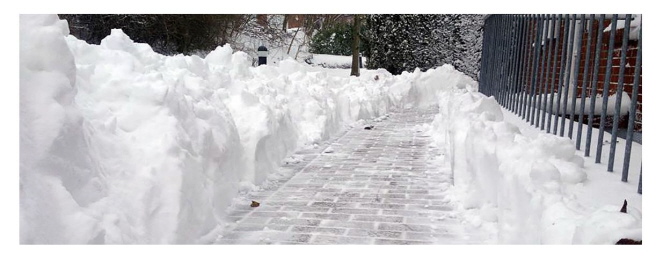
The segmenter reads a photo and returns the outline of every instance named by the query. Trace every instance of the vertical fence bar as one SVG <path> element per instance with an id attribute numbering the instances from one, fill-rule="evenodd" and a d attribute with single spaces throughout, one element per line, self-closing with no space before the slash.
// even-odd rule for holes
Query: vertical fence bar
<path id="1" fill-rule="evenodd" d="M 529 21 L 528 23 L 527 15 L 521 15 L 520 17 L 522 25 L 522 32 L 521 36 L 522 40 L 519 46 L 519 66 L 518 70 L 519 75 L 517 78 L 517 105 L 515 109 L 518 116 L 522 117 L 522 112 L 524 96 L 524 81 L 526 78 L 526 41 L 528 41 Z"/>
<path id="2" fill-rule="evenodd" d="M 554 57 L 552 69 L 551 74 L 551 85 L 549 91 L 550 95 L 549 106 L 549 113 L 547 123 L 547 128 L 546 132 L 550 134 L 551 127 L 552 125 L 553 107 L 554 98 L 556 82 L 556 69 L 558 61 L 558 56 L 559 42 L 561 37 L 560 34 L 560 26 L 562 15 L 558 15 L 557 19 L 554 23 L 554 36 L 555 36 L 553 41 L 555 45 L 554 46 Z"/>
<path id="3" fill-rule="evenodd" d="M 619 119 L 621 114 L 624 114 L 621 111 L 621 104 L 622 96 L 624 92 L 624 78 L 627 53 L 629 37 L 629 33 L 631 20 L 631 15 L 627 14 L 625 17 L 625 21 L 623 35 L 620 61 L 620 65 L 619 78 L 616 91 L 616 95 L 615 110 L 613 118 L 613 125 L 611 135 L 611 143 L 609 153 L 609 157 L 607 169 L 608 172 L 613 172 L 614 168 L 614 164 L 616 147 L 617 134 L 619 126 Z M 626 143 L 631 145 L 632 141 L 627 140 Z"/>
<path id="4" fill-rule="evenodd" d="M 568 55 L 568 47 L 567 47 L 569 40 L 569 30 L 570 24 L 569 14 L 566 14 L 564 20 L 565 22 L 564 27 L 564 31 L 563 35 L 564 35 L 562 46 L 562 52 L 560 56 L 560 67 L 558 87 L 557 102 L 556 113 L 554 117 L 554 125 L 553 134 L 556 135 L 558 130 L 558 122 L 561 111 L 562 92 L 563 92 L 562 88 L 564 84 L 564 76 L 566 64 L 566 59 Z"/>
<path id="5" fill-rule="evenodd" d="M 480 82 L 482 83 L 481 90 L 482 93 L 489 96 L 488 93 L 488 89 L 490 86 L 490 81 L 488 73 L 489 73 L 489 59 L 490 43 L 491 29 L 490 24 L 491 16 L 484 20 L 484 29 L 483 46 L 484 44 L 482 55 L 481 73 L 480 74 L 481 77 Z"/>
<path id="6" fill-rule="evenodd" d="M 548 15 L 547 24 L 546 50 L 546 66 L 543 72 L 543 79 L 544 83 L 543 85 L 545 89 L 543 93 L 543 99 L 544 97 L 543 103 L 541 106 L 542 114 L 541 116 L 540 129 L 544 131 L 546 118 L 547 108 L 547 100 L 549 93 L 549 79 L 548 75 L 549 73 L 549 69 L 551 65 L 552 49 L 552 42 L 555 37 L 555 29 L 551 30 L 552 26 L 550 24 L 555 22 L 554 15 Z M 548 32 L 551 31 L 551 33 Z"/>
<path id="7" fill-rule="evenodd" d="M 539 128 L 540 114 L 542 103 L 542 99 L 544 95 L 543 90 L 544 92 L 544 83 L 543 79 L 545 72 L 546 55 L 548 36 L 548 15 L 544 15 L 545 20 L 544 18 L 541 22 L 542 26 L 542 32 L 543 34 L 540 39 L 540 52 L 541 50 L 540 59 L 540 67 L 538 73 L 536 74 L 538 83 L 537 81 L 536 87 L 539 94 L 536 94 L 537 102 L 534 109 L 537 113 L 537 115 L 535 118 L 535 126 Z M 543 44 L 546 48 L 543 51 Z"/>
<path id="8" fill-rule="evenodd" d="M 478 75 L 479 88 L 479 92 L 484 93 L 485 88 L 486 84 L 485 79 L 485 75 L 484 75 L 486 68 L 485 61 L 486 63 L 486 53 L 487 49 L 486 40 L 485 25 L 483 25 L 483 33 L 482 46 L 483 44 L 481 55 L 481 64 Z"/>
<path id="9" fill-rule="evenodd" d="M 479 88 L 479 92 L 484 93 L 485 88 L 486 84 L 485 79 L 485 75 L 484 75 L 486 68 L 485 62 L 487 61 L 486 55 L 487 49 L 487 41 L 486 39 L 488 35 L 488 32 L 486 31 L 487 23 L 487 19 L 485 19 L 483 25 L 483 36 L 482 40 L 481 59 L 481 64 L 478 75 Z"/>
<path id="10" fill-rule="evenodd" d="M 533 125 L 535 117 L 536 105 L 537 84 L 537 80 L 539 69 L 541 48 L 540 45 L 541 45 L 543 24 L 542 25 L 543 15 L 539 15 L 537 22 L 537 34 L 536 39 L 534 44 L 535 52 L 533 67 L 533 71 L 531 75 L 532 78 L 531 83 L 531 96 L 529 104 L 531 108 L 529 113 L 530 119 L 530 124 Z"/>
<path id="11" fill-rule="evenodd" d="M 526 38 L 527 24 L 526 24 L 524 15 L 518 15 L 517 18 L 520 25 L 520 29 L 519 40 L 517 46 L 517 60 L 518 64 L 517 69 L 517 75 L 515 83 L 515 101 L 514 112 L 519 115 L 520 111 L 520 106 L 521 94 L 520 94 L 522 86 L 522 79 L 524 75 L 522 71 L 523 71 L 524 55 L 524 51 L 525 47 L 524 46 Z"/>
<path id="12" fill-rule="evenodd" d="M 490 36 L 490 42 L 489 63 L 489 72 L 488 76 L 490 77 L 490 85 L 488 88 L 488 96 L 494 96 L 494 92 L 496 87 L 495 73 L 497 70 L 494 64 L 495 64 L 496 37 L 496 35 L 498 28 L 496 25 L 496 20 L 498 15 L 491 16 L 490 25 L 492 32 Z"/>
<path id="13" fill-rule="evenodd" d="M 606 65 L 603 92 L 603 101 L 602 106 L 599 132 L 598 136 L 596 154 L 595 163 L 600 163 L 601 159 L 602 150 L 602 146 L 605 128 L 605 121 L 607 114 L 609 88 L 610 84 L 612 62 L 613 56 L 614 39 L 616 31 L 615 32 L 618 15 L 614 14 L 611 21 L 610 41 L 608 45 L 608 49 L 607 60 Z"/>
<path id="14" fill-rule="evenodd" d="M 522 81 L 522 90 L 521 115 L 522 119 L 527 119 L 526 115 L 528 99 L 529 85 L 528 81 L 529 79 L 529 73 L 531 62 L 531 50 L 532 32 L 535 27 L 534 19 L 536 15 L 529 15 L 526 19 L 528 23 L 527 38 L 526 43 L 524 46 L 525 52 L 524 50 L 525 55 L 524 74 Z"/>
<path id="15" fill-rule="evenodd" d="M 496 25 L 498 38 L 494 41 L 496 41 L 495 56 L 496 63 L 495 68 L 498 72 L 496 72 L 496 92 L 495 99 L 499 102 L 501 102 L 503 87 L 502 78 L 504 75 L 505 71 L 503 68 L 503 58 L 502 58 L 504 50 L 503 45 L 505 40 L 504 39 L 505 30 L 503 28 L 503 22 L 504 16 L 500 14 L 497 18 L 497 23 Z"/>
<path id="16" fill-rule="evenodd" d="M 561 125 L 560 136 L 563 137 L 565 129 L 566 115 L 568 103 L 569 89 L 570 89 L 571 69 L 573 54 L 573 48 L 575 39 L 574 38 L 575 34 L 576 20 L 577 15 L 574 13 L 571 25 L 570 23 L 571 28 L 569 38 L 570 36 L 571 41 L 569 41 L 567 60 L 566 66 L 565 81 L 564 95 L 563 110 L 563 115 L 561 119 Z"/>
<path id="17" fill-rule="evenodd" d="M 603 34 L 605 15 L 601 14 L 598 21 L 597 38 L 595 52 L 595 60 L 594 67 L 593 78 L 591 86 L 591 93 L 590 112 L 588 116 L 588 124 L 586 138 L 586 146 L 584 156 L 590 156 L 592 137 L 594 114 L 596 106 L 596 96 L 598 88 L 598 77 L 600 65 Z"/>
<path id="18" fill-rule="evenodd" d="M 581 50 L 582 45 L 583 33 L 585 29 L 585 14 L 581 14 L 581 20 L 577 37 L 578 42 L 577 46 L 577 55 L 574 61 L 575 61 L 574 68 L 574 72 L 570 74 L 570 77 L 574 76 L 573 86 L 572 101 L 572 109 L 570 113 L 569 124 L 568 136 L 571 140 L 572 138 L 574 125 L 574 121 L 576 112 L 576 103 L 578 88 L 578 76 L 580 68 L 581 56 L 582 55 Z M 576 22 L 574 27 L 576 28 Z"/>
<path id="19" fill-rule="evenodd" d="M 511 42 L 510 37 L 512 34 L 512 30 L 507 29 L 510 28 L 509 23 L 509 15 L 502 15 L 503 18 L 502 23 L 502 27 L 506 28 L 503 32 L 502 37 L 503 39 L 502 44 L 501 61 L 502 65 L 501 66 L 503 71 L 502 75 L 500 79 L 502 87 L 500 98 L 501 98 L 502 105 L 505 109 L 507 106 L 507 95 L 509 83 L 508 83 L 510 75 L 509 60 L 508 54 L 510 53 L 509 43 Z"/>
<path id="20" fill-rule="evenodd" d="M 498 77 L 500 72 L 498 65 L 498 47 L 499 41 L 498 43 L 499 32 L 500 32 L 498 23 L 499 15 L 493 16 L 492 25 L 494 33 L 492 35 L 491 46 L 492 44 L 491 59 L 492 67 L 491 65 L 492 86 L 492 90 L 490 94 L 495 97 L 495 100 L 498 100 Z"/>
<path id="21" fill-rule="evenodd" d="M 592 27 L 596 15 L 592 14 L 589 21 L 590 25 L 588 27 L 588 35 L 586 44 L 586 48 L 584 68 L 583 78 L 582 85 L 582 91 L 580 107 L 580 112 L 578 118 L 578 125 L 576 141 L 576 149 L 580 150 L 583 125 L 585 113 L 586 105 L 585 107 L 588 82 L 588 78 L 590 62 L 590 55 L 592 39 L 593 25 Z"/>
<path id="22" fill-rule="evenodd" d="M 514 15 L 508 15 L 508 19 L 511 26 L 510 41 L 508 45 L 509 49 L 508 57 L 509 61 L 508 65 L 509 73 L 507 84 L 507 96 L 506 105 L 508 110 L 511 110 L 514 102 L 513 100 L 514 94 L 514 82 L 516 79 L 516 59 L 517 45 L 519 33 L 518 31 L 519 25 Z"/>
<path id="23" fill-rule="evenodd" d="M 492 62 L 493 43 L 492 38 L 493 40 L 494 29 L 493 24 L 494 16 L 490 16 L 486 21 L 486 27 L 488 35 L 487 38 L 487 44 L 486 49 L 487 47 L 486 60 L 486 70 L 485 75 L 486 79 L 486 84 L 484 94 L 491 97 L 492 86 L 493 88 L 492 70 L 492 66 L 491 60 Z"/>
<path id="24" fill-rule="evenodd" d="M 508 110 L 514 113 L 515 101 L 515 93 L 514 95 L 515 87 L 515 83 L 517 75 L 517 44 L 518 46 L 520 32 L 519 31 L 519 24 L 517 18 L 516 20 L 516 15 L 511 15 L 511 21 L 513 25 L 513 38 L 511 46 L 511 63 L 510 67 L 511 71 L 511 76 L 509 86 L 509 101 Z"/>
<path id="25" fill-rule="evenodd" d="M 637 107 L 638 97 L 638 93 L 640 81 L 641 68 L 642 44 L 642 23 L 639 28 L 638 45 L 635 68 L 634 77 L 634 81 L 632 86 L 631 105 L 629 114 L 629 118 L 627 132 L 626 144 L 624 153 L 624 157 L 622 175 L 622 181 L 627 182 L 628 180 L 629 165 L 630 163 L 632 146 L 634 129 L 635 129 L 635 123 Z M 641 193 L 641 185 L 642 183 L 640 178 L 639 189 L 639 193 Z M 642 169 L 640 176 L 642 178 Z"/>
<path id="26" fill-rule="evenodd" d="M 485 42 L 484 43 L 485 47 L 484 58 L 485 58 L 483 66 L 485 68 L 482 73 L 484 78 L 481 82 L 484 82 L 485 86 L 483 86 L 483 93 L 488 96 L 490 96 L 490 89 L 492 85 L 492 81 L 490 75 L 491 69 L 490 71 L 491 65 L 490 63 L 491 59 L 490 53 L 492 49 L 491 44 L 491 37 L 493 33 L 492 28 L 492 16 L 485 20 L 485 34 L 484 38 Z"/>
<path id="27" fill-rule="evenodd" d="M 494 58 L 493 58 L 495 65 L 494 64 L 495 75 L 494 80 L 495 78 L 495 93 L 494 91 L 495 100 L 501 104 L 500 96 L 502 88 L 501 79 L 503 75 L 502 59 L 500 58 L 502 54 L 503 50 L 502 43 L 503 45 L 503 35 L 504 31 L 502 29 L 502 25 L 503 15 L 497 15 L 495 20 L 496 24 L 495 25 L 496 29 L 495 38 Z"/>

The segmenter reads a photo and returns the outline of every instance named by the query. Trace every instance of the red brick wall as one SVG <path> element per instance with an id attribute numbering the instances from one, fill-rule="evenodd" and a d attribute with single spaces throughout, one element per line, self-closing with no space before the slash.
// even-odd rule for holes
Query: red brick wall
<path id="1" fill-rule="evenodd" d="M 537 70 L 538 78 L 536 82 L 536 92 L 541 93 L 549 93 L 553 82 L 556 86 L 552 89 L 557 93 L 561 68 L 561 63 L 566 60 L 564 54 L 564 48 L 569 46 L 562 43 L 565 30 L 564 21 L 561 21 L 558 39 L 551 39 L 551 59 L 547 65 L 548 51 L 546 40 L 542 46 L 538 64 L 546 66 Z M 598 78 L 596 82 L 598 95 L 603 94 L 603 87 L 609 53 L 609 48 L 613 48 L 610 54 L 612 59 L 609 95 L 613 95 L 618 89 L 620 74 L 621 53 L 623 29 L 616 31 L 614 45 L 610 47 L 610 32 L 603 33 Z M 581 57 L 577 80 L 577 95 L 581 95 L 584 88 L 588 97 L 593 89 L 592 78 L 594 71 L 594 58 L 599 22 L 594 20 L 591 28 L 585 28 L 580 53 Z M 522 47 L 525 52 L 524 67 L 528 68 L 522 78 L 529 91 L 533 76 L 533 63 L 535 55 L 533 46 L 537 35 L 537 22 L 533 21 L 529 23 L 528 41 Z M 630 66 L 624 69 L 623 90 L 631 96 L 635 72 L 635 68 L 638 49 L 637 41 L 629 40 L 626 63 Z M 641 132 L 642 126 L 642 71 L 639 76 L 638 103 L 636 114 L 636 130 Z M 587 43 L 589 33 L 592 33 L 588 76 L 585 84 L 583 84 Z M 610 20 L 606 20 L 603 24 L 604 28 L 610 24 Z M 552 71 L 554 63 L 556 66 L 555 75 Z M 568 68 L 566 62 L 563 72 Z M 569 30 L 571 40 L 572 31 Z M 567 77 L 562 78 L 567 82 Z"/>
<path id="2" fill-rule="evenodd" d="M 610 31 L 603 32 L 599 68 L 597 79 L 597 94 L 601 95 L 603 91 L 604 82 L 609 54 L 609 48 L 612 48 L 611 57 L 611 68 L 609 85 L 609 95 L 613 95 L 618 91 L 619 81 L 620 79 L 622 40 L 624 29 L 620 29 L 615 32 L 614 45 L 610 47 Z M 599 26 L 598 21 L 594 21 L 590 29 L 586 28 L 582 42 L 581 57 L 577 88 L 579 96 L 584 88 L 587 95 L 590 95 L 594 85 L 593 84 L 595 48 L 596 46 Z M 638 42 L 634 40 L 629 40 L 623 78 L 623 90 L 631 97 L 634 80 L 638 49 Z M 642 85 L 642 71 L 639 76 L 638 98 L 638 102 L 636 114 L 636 130 L 641 131 L 642 127 Z M 585 85 L 583 84 L 585 63 L 588 35 L 592 32 L 588 77 Z M 604 20 L 603 29 L 611 24 L 611 20 Z"/>

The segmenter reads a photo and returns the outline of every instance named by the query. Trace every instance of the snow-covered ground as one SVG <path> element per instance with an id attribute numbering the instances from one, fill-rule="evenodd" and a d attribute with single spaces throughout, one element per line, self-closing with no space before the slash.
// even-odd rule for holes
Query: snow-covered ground
<path id="1" fill-rule="evenodd" d="M 326 55 L 328 54 L 312 54 L 308 61 L 311 65 L 315 66 L 319 66 L 327 68 L 351 68 L 352 62 L 352 55 L 350 56 Z M 362 57 L 361 60 L 364 67 L 366 64 L 366 57 Z"/>
<path id="2" fill-rule="evenodd" d="M 456 185 L 452 191 L 453 198 L 461 201 L 471 221 L 499 236 L 494 243 L 612 243 L 619 237 L 641 239 L 641 196 L 635 194 L 635 186 L 625 190 L 617 177 L 592 173 L 594 168 L 577 154 L 571 141 L 550 135 L 528 136 L 512 124 L 495 101 L 476 92 L 477 83 L 448 65 L 433 69 L 394 76 L 384 70 L 363 70 L 360 77 L 348 77 L 349 70 L 319 68 L 289 59 L 265 66 L 252 67 L 252 60 L 246 53 L 233 51 L 229 46 L 219 47 L 204 58 L 180 55 L 169 57 L 154 53 L 148 45 L 133 43 L 121 30 L 115 30 L 98 45 L 90 45 L 69 35 L 67 24 L 55 15 L 20 15 L 20 244 L 68 244 L 107 243 L 111 244 L 196 243 L 211 241 L 222 228 L 225 211 L 239 193 L 255 190 L 276 174 L 278 165 L 294 151 L 317 144 L 359 120 L 375 118 L 395 108 L 440 106 L 441 112 L 433 123 L 436 143 L 448 143 Z M 601 202 L 592 196 L 611 183 L 615 197 Z M 629 214 L 619 214 L 621 194 L 629 200 Z"/>
<path id="3" fill-rule="evenodd" d="M 642 200 L 637 191 L 637 177 L 641 160 L 641 145 L 633 143 L 632 174 L 630 183 L 622 183 L 618 173 L 607 173 L 603 164 L 594 164 L 594 159 L 584 159 L 581 152 L 575 150 L 573 141 L 539 131 L 508 111 L 502 109 L 492 97 L 487 97 L 475 91 L 464 91 L 456 93 L 440 93 L 439 105 L 442 111 L 437 115 L 433 125 L 436 143 L 445 143 L 449 145 L 455 185 L 452 191 L 452 197 L 462 202 L 462 208 L 468 212 L 470 222 L 497 235 L 494 242 L 508 244 L 612 244 L 623 238 L 642 240 Z M 628 200 L 628 214 L 619 213 L 624 199 Z"/>

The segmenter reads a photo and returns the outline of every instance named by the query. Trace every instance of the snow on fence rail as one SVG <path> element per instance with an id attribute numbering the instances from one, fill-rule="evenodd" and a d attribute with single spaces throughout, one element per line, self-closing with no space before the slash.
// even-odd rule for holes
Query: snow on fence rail
<path id="1" fill-rule="evenodd" d="M 501 105 L 543 130 L 564 136 L 566 130 L 568 138 L 576 140 L 576 149 L 580 151 L 582 142 L 585 141 L 585 156 L 590 156 L 591 150 L 595 149 L 595 163 L 601 163 L 605 132 L 597 132 L 596 145 L 593 145 L 593 127 L 599 127 L 600 131 L 611 129 L 611 135 L 607 166 L 609 173 L 614 170 L 617 139 L 621 133 L 628 142 L 636 140 L 641 144 L 642 120 L 641 68 L 642 64 L 642 28 L 640 15 L 552 15 L 491 15 L 485 20 L 483 51 L 480 78 L 480 91 L 489 96 L 494 96 Z M 632 143 L 625 143 L 621 181 L 627 182 L 629 174 Z M 642 193 L 641 175 L 637 193 Z M 587 129 L 582 128 L 587 122 Z"/>

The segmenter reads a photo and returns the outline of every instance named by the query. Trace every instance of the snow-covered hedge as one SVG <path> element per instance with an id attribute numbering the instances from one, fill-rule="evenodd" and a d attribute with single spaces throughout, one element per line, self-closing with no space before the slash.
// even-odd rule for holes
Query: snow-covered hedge
<path id="1" fill-rule="evenodd" d="M 579 205 L 572 191 L 579 184 L 586 181 L 587 174 L 582 170 L 584 160 L 575 154 L 575 147 L 570 139 L 542 133 L 535 138 L 524 136 L 516 126 L 504 121 L 500 105 L 493 99 L 470 89 L 452 93 L 436 92 L 441 111 L 433 122 L 434 134 L 437 143 L 446 143 L 449 149 L 448 153 L 453 170 L 454 182 L 453 195 L 472 216 L 471 222 L 484 228 L 487 223 L 498 234 L 497 241 L 501 243 L 518 244 L 612 244 L 623 238 L 641 240 L 642 225 L 640 211 L 629 206 L 628 214 L 620 213 L 620 204 L 594 209 L 587 209 Z M 441 82 L 450 83 L 445 77 Z"/>

